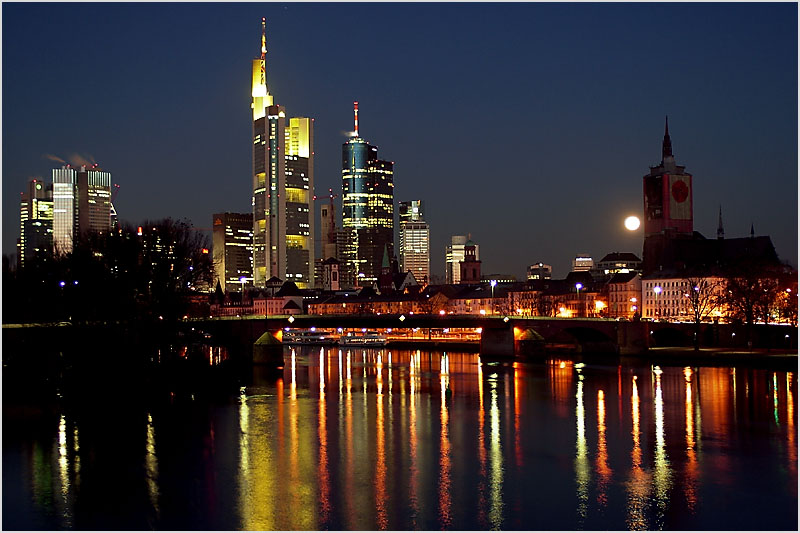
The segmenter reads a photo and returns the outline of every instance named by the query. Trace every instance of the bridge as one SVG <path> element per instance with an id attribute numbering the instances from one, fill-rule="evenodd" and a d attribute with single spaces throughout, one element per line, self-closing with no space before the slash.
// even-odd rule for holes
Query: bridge
<path id="1" fill-rule="evenodd" d="M 424 330 L 465 329 L 480 330 L 480 350 L 483 355 L 491 356 L 513 357 L 527 341 L 540 345 L 558 346 L 577 351 L 608 352 L 623 354 L 642 354 L 648 350 L 648 322 L 620 322 L 608 319 L 482 316 L 464 315 L 315 315 L 269 316 L 265 318 L 207 319 L 191 322 L 222 340 L 229 339 L 252 344 L 265 330 L 275 334 L 288 327 L 295 329 L 328 328 L 378 329 L 418 328 Z"/>

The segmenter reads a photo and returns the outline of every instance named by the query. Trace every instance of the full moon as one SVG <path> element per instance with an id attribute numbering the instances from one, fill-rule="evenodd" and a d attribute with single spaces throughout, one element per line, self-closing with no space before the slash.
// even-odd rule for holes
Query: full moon
<path id="1" fill-rule="evenodd" d="M 634 216 L 630 216 L 625 219 L 624 224 L 626 228 L 631 231 L 634 231 L 638 229 L 640 225 L 640 221 L 638 217 Z"/>

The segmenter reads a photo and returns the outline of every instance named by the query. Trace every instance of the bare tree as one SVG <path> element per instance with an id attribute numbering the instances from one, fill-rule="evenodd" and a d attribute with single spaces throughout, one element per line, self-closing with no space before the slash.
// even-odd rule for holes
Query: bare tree
<path id="1" fill-rule="evenodd" d="M 721 286 L 720 282 L 711 279 L 699 277 L 690 277 L 683 280 L 688 286 L 687 292 L 684 295 L 688 301 L 691 314 L 694 324 L 694 349 L 699 351 L 700 326 L 703 319 L 708 318 L 715 309 L 718 309 L 721 303 L 720 298 L 720 294 Z"/>

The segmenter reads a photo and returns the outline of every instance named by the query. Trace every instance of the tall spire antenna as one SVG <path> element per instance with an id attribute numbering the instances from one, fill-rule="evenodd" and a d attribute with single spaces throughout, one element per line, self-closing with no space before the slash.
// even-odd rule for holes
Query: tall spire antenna
<path id="1" fill-rule="evenodd" d="M 358 102 L 354 100 L 354 136 L 357 137 L 359 136 L 358 125 Z"/>
<path id="2" fill-rule="evenodd" d="M 724 233 L 722 215 L 722 211 L 721 206 L 720 204 L 719 211 L 719 217 L 717 234 L 717 238 L 720 239 L 724 239 Z"/>
<path id="3" fill-rule="evenodd" d="M 261 47 L 261 61 L 265 60 L 266 52 L 267 52 L 266 45 L 266 36 L 265 21 L 265 17 L 262 17 L 262 24 Z"/>
<path id="4" fill-rule="evenodd" d="M 668 127 L 668 116 L 665 116 L 665 132 L 662 147 L 662 161 L 668 157 L 673 157 L 671 141 L 669 134 Z"/>

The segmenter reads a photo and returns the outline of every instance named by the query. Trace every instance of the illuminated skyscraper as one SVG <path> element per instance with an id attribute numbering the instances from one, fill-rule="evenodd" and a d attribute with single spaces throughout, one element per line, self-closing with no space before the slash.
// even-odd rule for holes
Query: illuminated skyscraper
<path id="1" fill-rule="evenodd" d="M 77 170 L 66 164 L 59 169 L 53 169 L 53 242 L 56 253 L 68 253 L 72 251 L 73 245 L 81 236 L 89 233 L 100 234 L 108 233 L 111 228 L 111 173 L 104 171 L 96 165 L 89 168 L 82 166 Z"/>
<path id="2" fill-rule="evenodd" d="M 252 214 L 234 213 L 213 214 L 212 240 L 213 260 L 216 278 L 224 291 L 238 291 L 253 284 L 252 269 L 252 233 L 253 227 Z"/>
<path id="3" fill-rule="evenodd" d="M 430 280 L 430 257 L 429 250 L 430 232 L 428 223 L 424 221 L 423 204 L 421 200 L 399 202 L 399 243 L 401 272 L 411 271 L 418 282 L 424 284 Z"/>
<path id="4" fill-rule="evenodd" d="M 18 258 L 20 266 L 24 266 L 26 259 L 38 254 L 47 253 L 52 253 L 53 245 L 53 187 L 44 183 L 42 179 L 32 179 L 29 183 L 28 191 L 21 194 L 20 217 L 20 238 L 18 244 Z"/>
<path id="5" fill-rule="evenodd" d="M 345 263 L 343 271 L 355 273 L 355 283 L 360 286 L 370 286 L 376 283 L 380 274 L 384 250 L 387 249 L 389 256 L 393 255 L 393 162 L 378 160 L 378 148 L 369 144 L 358 134 L 358 103 L 354 101 L 355 129 L 350 139 L 342 145 L 342 185 L 343 230 L 349 233 L 346 246 L 341 252 Z"/>
<path id="6" fill-rule="evenodd" d="M 302 117 L 286 118 L 286 108 L 274 104 L 273 96 L 269 93 L 266 75 L 266 52 L 265 19 L 262 19 L 261 56 L 252 62 L 253 156 L 253 274 L 255 287 L 263 287 L 270 277 L 293 281 L 300 289 L 313 285 L 314 252 L 314 217 L 311 209 L 314 184 L 314 162 L 313 119 Z"/>

